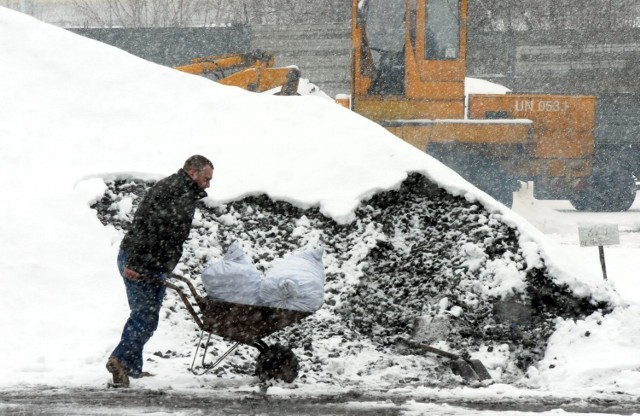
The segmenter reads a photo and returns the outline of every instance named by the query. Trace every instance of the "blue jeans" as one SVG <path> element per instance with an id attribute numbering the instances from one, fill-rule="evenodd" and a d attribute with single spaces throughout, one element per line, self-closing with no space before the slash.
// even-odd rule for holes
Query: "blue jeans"
<path id="1" fill-rule="evenodd" d="M 133 281 L 123 276 L 130 310 L 130 315 L 124 327 L 120 341 L 111 355 L 117 358 L 128 370 L 129 377 L 137 378 L 141 376 L 143 364 L 143 347 L 158 327 L 159 315 L 166 289 L 166 287 L 143 281 Z M 117 261 L 119 272 L 122 276 L 128 256 L 127 251 L 119 250 Z M 167 273 L 147 270 L 136 270 L 137 272 L 163 280 L 167 279 Z"/>

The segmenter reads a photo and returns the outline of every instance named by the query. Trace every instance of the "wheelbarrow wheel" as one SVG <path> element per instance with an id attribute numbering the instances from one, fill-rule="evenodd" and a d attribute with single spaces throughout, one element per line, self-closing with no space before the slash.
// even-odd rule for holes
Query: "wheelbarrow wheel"
<path id="1" fill-rule="evenodd" d="M 255 373 L 262 382 L 272 379 L 279 380 L 289 383 L 293 382 L 298 377 L 299 365 L 298 359 L 291 349 L 278 344 L 272 346 L 269 346 L 262 350 L 256 361 L 256 366 Z"/>

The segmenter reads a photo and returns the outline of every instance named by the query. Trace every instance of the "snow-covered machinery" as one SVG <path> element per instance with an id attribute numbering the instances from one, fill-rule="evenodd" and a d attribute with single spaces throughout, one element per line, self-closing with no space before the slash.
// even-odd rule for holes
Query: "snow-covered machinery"
<path id="1" fill-rule="evenodd" d="M 616 168 L 616 163 L 594 164 L 595 97 L 539 94 L 471 95 L 465 100 L 467 0 L 352 0 L 352 91 L 349 105 L 355 111 L 381 124 L 397 136 L 441 160 L 471 182 L 507 205 L 511 205 L 514 191 L 518 189 L 520 181 L 533 181 L 536 199 L 568 199 L 578 210 L 620 211 L 628 209 L 634 201 L 636 194 L 635 180 L 630 172 Z"/>
<path id="2" fill-rule="evenodd" d="M 400 138 L 437 158 L 478 187 L 510 207 L 521 182 L 534 182 L 534 196 L 539 199 L 568 199 L 577 210 L 603 211 L 625 211 L 632 205 L 636 196 L 636 184 L 633 173 L 616 162 L 595 158 L 595 97 L 542 94 L 465 94 L 467 33 L 467 0 L 352 0 L 351 94 L 335 99 L 338 103 L 380 124 Z M 178 67 L 182 71 L 199 74 L 213 73 L 219 82 L 259 92 L 282 86 L 282 95 L 295 95 L 300 74 L 296 67 L 273 68 L 273 57 L 267 53 L 225 55 L 196 59 L 189 65 Z M 224 69 L 243 69 L 231 75 L 224 75 Z"/>
<path id="3" fill-rule="evenodd" d="M 225 85 L 236 86 L 255 92 L 264 92 L 276 88 L 280 88 L 279 95 L 296 95 L 300 77 L 300 70 L 294 67 L 274 68 L 274 58 L 272 54 L 260 50 L 248 53 L 228 54 L 194 58 L 190 63 L 176 67 L 180 71 L 207 77 Z"/>

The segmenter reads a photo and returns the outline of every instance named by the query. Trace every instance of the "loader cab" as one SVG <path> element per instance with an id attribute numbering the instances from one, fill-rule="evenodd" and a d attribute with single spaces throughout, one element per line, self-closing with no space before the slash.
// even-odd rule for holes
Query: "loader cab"
<path id="1" fill-rule="evenodd" d="M 403 118 L 408 119 L 439 118 L 464 118 L 464 82 L 466 66 L 466 0 L 353 0 L 353 16 L 352 103 L 356 111 L 375 121 Z"/>
<path id="2" fill-rule="evenodd" d="M 367 92 L 372 95 L 404 95 L 404 78 L 405 20 L 405 0 L 368 0 L 363 3 L 360 16 L 362 21 L 366 21 L 365 30 L 366 42 L 373 66 L 372 70 L 373 74 L 371 82 Z"/>

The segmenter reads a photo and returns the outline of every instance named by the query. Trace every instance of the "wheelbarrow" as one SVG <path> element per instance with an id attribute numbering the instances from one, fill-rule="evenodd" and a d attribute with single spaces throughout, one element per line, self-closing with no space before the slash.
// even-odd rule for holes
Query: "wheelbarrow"
<path id="1" fill-rule="evenodd" d="M 298 376 L 299 365 L 297 357 L 290 348 L 277 344 L 269 346 L 262 339 L 309 316 L 313 313 L 279 308 L 231 303 L 200 296 L 196 288 L 190 280 L 177 274 L 171 274 L 168 278 L 178 280 L 186 284 L 201 313 L 201 317 L 196 312 L 187 295 L 182 288 L 166 280 L 162 280 L 143 275 L 143 280 L 164 286 L 173 290 L 178 294 L 201 331 L 201 335 L 196 348 L 190 371 L 197 375 L 203 375 L 216 367 L 240 345 L 246 345 L 257 348 L 260 353 L 256 361 L 255 375 L 262 381 L 272 379 L 281 380 L 291 384 Z M 217 335 L 235 343 L 227 351 L 214 362 L 206 363 L 206 355 L 210 340 L 212 335 Z M 202 353 L 201 372 L 196 371 L 195 365 L 205 334 L 209 334 Z"/>

